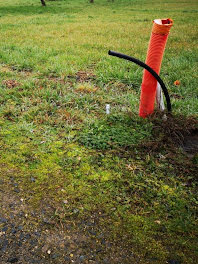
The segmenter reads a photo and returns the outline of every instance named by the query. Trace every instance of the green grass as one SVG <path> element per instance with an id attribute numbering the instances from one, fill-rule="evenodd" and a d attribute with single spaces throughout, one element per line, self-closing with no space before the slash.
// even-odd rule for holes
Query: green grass
<path id="1" fill-rule="evenodd" d="M 141 258 L 143 263 L 165 263 L 170 259 L 175 259 L 184 263 L 196 263 L 196 243 L 197 226 L 195 213 L 197 204 L 195 182 L 196 178 L 197 158 L 190 160 L 180 151 L 165 144 L 165 130 L 157 128 L 156 119 L 143 120 L 138 117 L 138 106 L 142 73 L 142 69 L 128 62 L 107 56 L 109 48 L 145 60 L 146 53 L 153 19 L 169 17 L 175 21 L 169 37 L 160 75 L 169 89 L 175 117 L 183 114 L 183 124 L 190 115 L 198 116 L 198 62 L 197 58 L 198 50 L 197 12 L 198 4 L 196 0 L 185 1 L 173 0 L 162 1 L 132 0 L 114 1 L 96 0 L 94 4 L 81 0 L 48 1 L 46 9 L 42 7 L 39 1 L 12 0 L 0 1 L 0 161 L 2 172 L 14 168 L 18 171 L 15 176 L 32 206 L 38 206 L 40 201 L 48 197 L 54 202 L 60 204 L 67 198 L 70 206 L 65 206 L 65 218 L 71 216 L 74 208 L 78 208 L 80 212 L 79 217 L 94 212 L 104 212 L 108 217 L 100 224 L 111 231 L 112 236 L 119 240 L 119 236 L 125 237 L 127 245 L 131 246 Z M 107 116 L 104 109 L 107 103 L 111 105 L 111 114 Z M 157 146 L 154 151 L 146 145 L 146 139 L 153 146 Z M 180 86 L 174 86 L 174 80 L 180 80 Z M 31 177 L 35 177 L 35 182 L 31 182 Z"/>

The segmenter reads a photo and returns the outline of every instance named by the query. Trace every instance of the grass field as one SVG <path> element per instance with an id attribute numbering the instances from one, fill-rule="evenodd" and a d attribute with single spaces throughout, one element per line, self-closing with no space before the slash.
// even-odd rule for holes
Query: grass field
<path id="1" fill-rule="evenodd" d="M 198 113 L 198 0 L 169 0 L 165 1 L 131 0 L 121 0 L 113 2 L 105 0 L 97 0 L 92 4 L 85 0 L 72 0 L 47 1 L 47 7 L 42 7 L 39 0 L 0 0 L 0 165 L 3 178 L 9 177 L 11 171 L 29 204 L 33 207 L 39 208 L 41 201 L 46 200 L 60 208 L 61 213 L 51 216 L 56 220 L 66 223 L 72 219 L 75 223 L 77 209 L 79 220 L 97 213 L 100 220 L 100 228 L 110 233 L 113 240 L 119 242 L 122 238 L 125 247 L 134 252 L 141 259 L 142 263 L 182 263 L 195 264 L 198 257 L 197 253 L 196 190 L 198 156 L 189 159 L 176 144 L 183 135 L 193 129 L 198 129 L 197 121 Z M 142 73 L 142 69 L 131 63 L 108 56 L 109 49 L 130 55 L 144 61 L 150 36 L 153 19 L 169 17 L 175 21 L 169 37 L 160 75 L 166 84 L 170 93 L 174 116 L 169 123 L 162 124 L 158 114 L 146 120 L 138 118 L 138 108 Z M 111 114 L 107 116 L 104 109 L 107 103 L 111 105 Z M 173 85 L 176 80 L 181 81 L 179 86 Z"/>

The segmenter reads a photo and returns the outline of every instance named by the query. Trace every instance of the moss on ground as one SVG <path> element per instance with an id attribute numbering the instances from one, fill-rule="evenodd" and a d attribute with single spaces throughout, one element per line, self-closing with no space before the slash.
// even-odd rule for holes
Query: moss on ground
<path id="1" fill-rule="evenodd" d="M 185 136 L 198 129 L 197 122 L 197 41 L 197 2 L 193 0 L 187 3 L 179 1 L 158 2 L 125 0 L 117 2 L 95 1 L 94 5 L 80 1 L 50 1 L 46 9 L 39 6 L 39 2 L 10 0 L 5 3 L 0 1 L 1 40 L 0 49 L 0 174 L 7 192 L 14 191 L 17 198 L 25 199 L 28 206 L 39 213 L 46 203 L 55 209 L 49 212 L 49 216 L 57 226 L 72 224 L 81 228 L 82 223 L 92 218 L 97 223 L 95 229 L 109 235 L 108 239 L 113 242 L 112 252 L 119 253 L 119 245 L 123 252 L 133 252 L 126 261 L 110 259 L 112 263 L 130 263 L 135 260 L 141 263 L 196 263 L 197 231 L 196 215 L 197 211 L 197 154 L 190 158 L 182 151 L 182 143 Z M 108 49 L 115 49 L 144 60 L 148 43 L 151 25 L 150 21 L 159 16 L 164 17 L 168 16 L 174 18 L 175 26 L 171 33 L 166 51 L 161 74 L 169 89 L 173 106 L 173 117 L 169 116 L 167 121 L 163 123 L 159 113 L 144 121 L 138 117 L 139 88 L 141 83 L 142 69 L 107 55 Z M 41 220 L 30 218 L 27 229 L 33 225 L 37 226 Z M 111 104 L 110 116 L 105 114 L 105 104 Z M 180 86 L 173 85 L 175 80 L 180 80 Z M 9 185 L 12 177 L 16 185 Z"/>
<path id="2" fill-rule="evenodd" d="M 143 143 L 131 145 L 131 141 L 126 144 L 113 145 L 110 149 L 104 150 L 100 137 L 100 145 L 92 145 L 88 148 L 78 143 L 78 134 L 64 135 L 59 136 L 53 129 L 50 131 L 36 130 L 33 125 L 10 121 L 1 122 L 1 150 L 1 164 L 6 170 L 10 168 L 18 170 L 14 177 L 20 188 L 24 197 L 29 200 L 29 205 L 38 209 L 42 201 L 46 200 L 59 208 L 53 217 L 57 221 L 67 222 L 68 220 L 83 219 L 94 213 L 98 215 L 103 214 L 104 218 L 100 219 L 99 226 L 111 234 L 112 238 L 119 240 L 120 236 L 125 238 L 126 245 L 130 245 L 137 254 L 146 260 L 155 258 L 157 263 L 162 263 L 173 255 L 184 262 L 193 263 L 195 256 L 197 224 L 195 215 L 196 209 L 196 177 L 197 165 L 193 159 L 189 160 L 181 151 L 170 144 L 171 138 L 165 146 L 163 142 L 167 136 L 163 130 L 159 130 L 159 120 L 156 124 L 155 118 L 149 122 L 155 127 L 157 123 L 158 128 L 150 131 L 150 140 L 152 147 Z M 153 138 L 154 134 L 157 138 L 161 137 L 161 145 L 157 145 L 157 149 L 152 146 L 158 141 Z M 115 120 L 114 115 L 107 120 Z M 99 126 L 98 132 L 102 131 Z M 107 141 L 102 139 L 105 144 Z M 182 129 L 186 126 L 183 124 Z"/>

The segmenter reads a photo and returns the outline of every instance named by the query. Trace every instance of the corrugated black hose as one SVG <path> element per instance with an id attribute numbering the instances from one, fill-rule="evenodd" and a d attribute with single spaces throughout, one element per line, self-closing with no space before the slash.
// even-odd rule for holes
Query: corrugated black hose
<path id="1" fill-rule="evenodd" d="M 113 56 L 124 59 L 130 61 L 131 61 L 147 70 L 158 82 L 160 85 L 163 91 L 164 95 L 166 99 L 167 108 L 168 112 L 171 112 L 171 108 L 172 109 L 169 95 L 168 91 L 164 83 L 160 77 L 153 69 L 143 62 L 135 58 L 124 54 L 109 50 L 108 54 L 112 56 Z"/>

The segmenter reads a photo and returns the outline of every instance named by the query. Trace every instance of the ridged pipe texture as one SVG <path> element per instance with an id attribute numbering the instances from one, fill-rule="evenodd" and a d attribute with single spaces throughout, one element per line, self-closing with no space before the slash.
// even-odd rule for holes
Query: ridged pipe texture
<path id="1" fill-rule="evenodd" d="M 164 52 L 169 32 L 173 22 L 171 19 L 157 19 L 153 21 L 153 26 L 147 53 L 147 56 L 145 64 L 146 64 L 150 67 L 159 75 Z M 154 112 L 154 108 L 156 95 L 157 81 L 155 77 L 150 73 L 146 70 L 144 70 L 141 88 L 140 104 L 139 111 L 139 115 L 142 117 L 146 117 Z"/>

